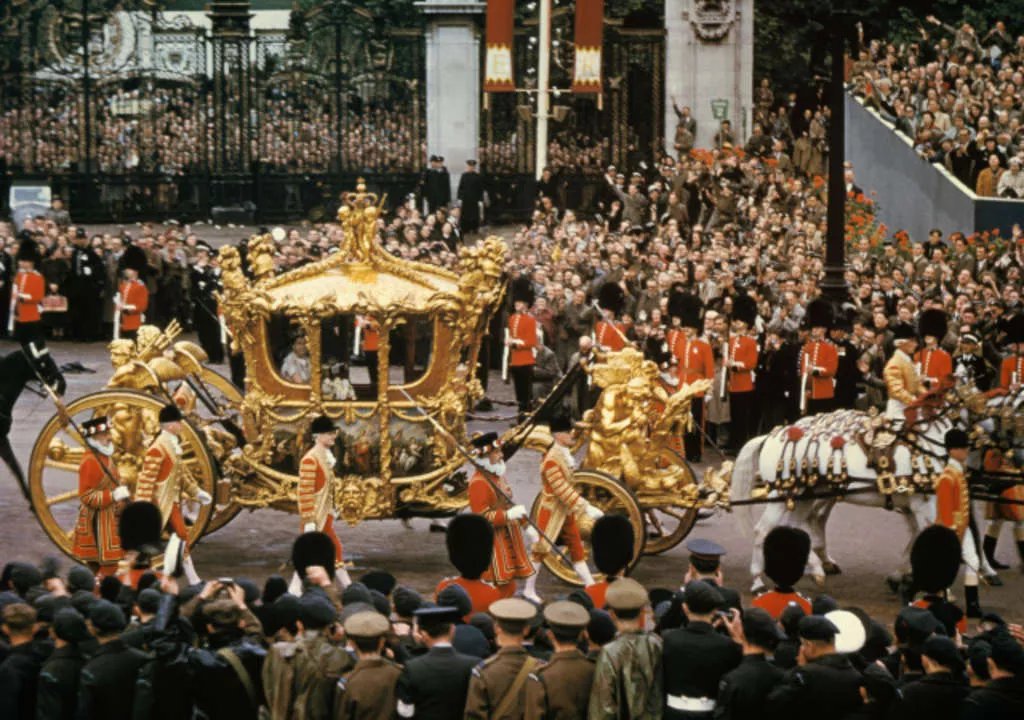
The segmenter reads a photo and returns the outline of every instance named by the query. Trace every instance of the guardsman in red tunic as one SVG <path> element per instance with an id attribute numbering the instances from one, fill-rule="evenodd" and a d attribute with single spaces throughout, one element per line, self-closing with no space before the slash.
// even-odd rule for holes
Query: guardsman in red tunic
<path id="1" fill-rule="evenodd" d="M 914 359 L 919 375 L 927 390 L 936 392 L 952 375 L 953 371 L 952 356 L 941 348 L 940 344 L 948 329 L 948 321 L 944 311 L 937 309 L 929 309 L 922 312 L 919 321 L 919 334 L 923 337 L 924 347 L 915 354 Z"/>
<path id="2" fill-rule="evenodd" d="M 732 430 L 730 440 L 737 453 L 756 432 L 760 416 L 756 401 L 754 373 L 758 362 L 758 344 L 752 333 L 756 332 L 757 308 L 756 301 L 748 295 L 744 294 L 734 298 L 730 338 L 727 345 L 728 356 L 725 360 L 728 376 L 728 385 Z"/>
<path id="3" fill-rule="evenodd" d="M 508 365 L 514 386 L 520 420 L 529 412 L 532 399 L 533 370 L 535 363 L 535 353 L 538 343 L 539 328 L 536 319 L 528 312 L 534 301 L 534 292 L 531 282 L 528 278 L 522 277 L 512 283 L 511 290 L 513 297 L 514 312 L 509 318 L 505 342 L 508 355 Z"/>
<path id="4" fill-rule="evenodd" d="M 167 549 L 169 553 L 176 555 L 178 544 L 185 547 L 184 570 L 191 585 L 200 581 L 189 553 L 188 530 L 181 512 L 181 501 L 193 498 L 205 506 L 212 502 L 212 497 L 198 486 L 181 458 L 180 435 L 185 420 L 176 404 L 169 404 L 161 409 L 158 419 L 163 429 L 146 452 L 135 490 L 135 500 L 154 503 L 160 510 L 164 527 L 169 527 L 173 535 Z"/>
<path id="5" fill-rule="evenodd" d="M 72 552 L 77 560 L 89 566 L 97 575 L 104 576 L 116 574 L 119 561 L 124 557 L 118 532 L 119 517 L 125 503 L 130 497 L 130 490 L 116 481 L 117 471 L 111 460 L 115 448 L 111 440 L 109 418 L 102 416 L 81 423 L 82 439 L 87 446 L 83 459 L 79 467 L 79 479 L 78 490 L 80 505 L 78 521 L 76 525 Z"/>
<path id="6" fill-rule="evenodd" d="M 117 300 L 117 310 L 119 314 L 119 338 L 134 339 L 139 328 L 145 320 L 145 313 L 148 308 L 149 294 L 147 287 L 142 277 L 148 267 L 145 252 L 136 246 L 127 246 L 120 260 L 124 281 L 120 284 Z"/>
<path id="7" fill-rule="evenodd" d="M 594 579 L 586 562 L 586 553 L 583 545 L 578 519 L 585 517 L 595 521 L 605 514 L 582 497 L 573 485 L 573 473 L 575 461 L 570 449 L 572 442 L 572 421 L 565 413 L 557 413 L 550 419 L 550 429 L 554 442 L 542 460 L 541 469 L 542 486 L 539 497 L 540 506 L 537 522 L 541 532 L 557 544 L 566 546 L 575 571 L 585 585 L 594 585 Z M 538 574 L 543 560 L 551 550 L 543 540 L 532 547 L 534 567 Z M 541 602 L 536 590 L 537 573 L 525 581 L 524 597 L 535 602 Z"/>
<path id="8" fill-rule="evenodd" d="M 948 456 L 947 464 L 935 484 L 936 508 L 936 524 L 955 530 L 961 542 L 963 559 L 965 566 L 965 601 L 967 616 L 971 618 L 980 618 L 981 612 L 978 597 L 978 574 L 980 562 L 973 534 L 969 530 L 971 508 L 968 483 L 964 473 L 965 465 L 969 450 L 969 441 L 967 433 L 958 429 L 952 429 L 945 434 L 945 445 Z"/>
<path id="9" fill-rule="evenodd" d="M 146 501 L 135 501 L 127 504 L 120 514 L 118 530 L 121 545 L 125 556 L 117 572 L 117 578 L 124 584 L 134 589 L 138 587 L 139 579 L 147 572 L 152 572 L 151 559 L 164 552 L 165 571 L 171 574 L 166 567 L 173 561 L 169 553 L 166 553 L 161 540 L 163 524 L 162 512 L 154 503 Z"/>
<path id="10" fill-rule="evenodd" d="M 1008 321 L 1007 340 L 1010 344 L 1011 353 L 1002 361 L 1000 375 L 1000 386 L 1015 394 L 1024 384 L 1024 312 L 1019 312 Z"/>
<path id="11" fill-rule="evenodd" d="M 604 609 L 606 605 L 605 596 L 610 583 L 619 578 L 625 577 L 626 571 L 632 562 L 635 550 L 635 540 L 633 528 L 628 518 L 623 515 L 611 514 L 599 518 L 594 524 L 591 536 L 591 545 L 595 567 L 604 575 L 603 579 L 586 586 L 585 590 L 592 600 L 597 609 Z"/>
<path id="12" fill-rule="evenodd" d="M 472 602 L 472 614 L 480 612 L 486 613 L 491 604 L 502 598 L 497 586 L 480 578 L 490 569 L 494 548 L 494 532 L 488 520 L 481 515 L 471 514 L 460 514 L 449 523 L 446 536 L 446 544 L 450 562 L 460 573 L 459 577 L 443 579 L 437 586 L 434 593 L 435 601 L 440 592 L 450 585 L 457 584 L 467 592 Z M 469 622 L 468 615 L 464 621 Z"/>
<path id="13" fill-rule="evenodd" d="M 40 307 L 45 295 L 45 278 L 35 269 L 42 257 L 37 243 L 28 236 L 23 233 L 23 238 L 19 246 L 16 257 L 18 268 L 12 287 L 10 300 L 12 312 L 10 316 L 13 327 L 13 337 L 23 345 L 34 343 L 39 347 L 45 346 L 45 334 L 41 321 Z"/>
<path id="14" fill-rule="evenodd" d="M 336 563 L 335 576 L 344 587 L 352 583 L 344 565 L 343 548 L 334 528 L 335 500 L 334 496 L 336 481 L 334 471 L 336 459 L 332 451 L 337 439 L 338 431 L 333 421 L 322 414 L 313 420 L 310 429 L 315 444 L 303 457 L 300 463 L 297 501 L 303 532 L 322 532 L 334 541 Z"/>
<path id="15" fill-rule="evenodd" d="M 811 329 L 811 338 L 802 348 L 798 367 L 800 388 L 804 398 L 801 405 L 803 415 L 812 415 L 829 412 L 834 409 L 834 378 L 838 368 L 838 348 L 827 339 L 827 333 L 832 324 L 832 309 L 828 301 L 817 299 L 809 304 L 806 313 L 808 324 Z"/>
<path id="16" fill-rule="evenodd" d="M 794 586 L 802 578 L 811 548 L 811 538 L 804 530 L 786 526 L 779 526 L 770 531 L 766 537 L 763 546 L 765 573 L 775 585 L 775 589 L 761 594 L 754 598 L 751 605 L 765 610 L 777 621 L 790 603 L 795 603 L 802 607 L 808 616 L 812 614 L 811 603 L 802 595 L 794 590 Z"/>
<path id="17" fill-rule="evenodd" d="M 618 283 L 606 282 L 600 289 L 598 295 L 598 304 L 603 312 L 601 319 L 595 324 L 594 336 L 595 344 L 602 352 L 616 352 L 621 350 L 626 346 L 627 342 L 625 335 L 626 327 L 623 323 L 617 322 L 617 318 L 622 314 L 625 308 L 625 292 Z"/>
<path id="18" fill-rule="evenodd" d="M 948 591 L 955 581 L 962 563 L 962 548 L 956 532 L 942 525 L 935 524 L 923 529 L 913 541 L 910 559 L 914 590 L 924 592 L 923 596 L 911 603 L 912 606 L 928 610 L 948 624 L 955 624 L 961 635 L 966 635 L 968 627 L 966 614 L 948 600 Z"/>
<path id="19" fill-rule="evenodd" d="M 710 344 L 698 336 L 703 323 L 703 302 L 695 295 L 677 290 L 669 298 L 669 311 L 673 318 L 679 318 L 681 329 L 669 347 L 675 359 L 676 373 L 682 388 L 705 379 L 714 379 L 715 373 L 714 357 Z M 700 462 L 702 457 L 705 416 L 705 400 L 703 394 L 690 402 L 694 427 L 684 435 L 685 456 L 689 462 Z"/>
<path id="20" fill-rule="evenodd" d="M 504 479 L 505 465 L 497 433 L 490 432 L 473 437 L 472 443 L 476 454 L 477 468 L 470 480 L 469 489 L 470 508 L 472 512 L 484 516 L 490 523 L 494 531 L 493 554 L 490 568 L 482 578 L 494 583 L 503 597 L 511 597 L 516 592 L 516 579 L 531 577 L 534 572 L 523 538 L 524 531 L 533 543 L 539 540 L 535 530 L 524 522 L 529 510 L 522 505 L 510 502 L 511 490 Z M 504 492 L 505 498 L 495 490 L 491 482 Z"/>

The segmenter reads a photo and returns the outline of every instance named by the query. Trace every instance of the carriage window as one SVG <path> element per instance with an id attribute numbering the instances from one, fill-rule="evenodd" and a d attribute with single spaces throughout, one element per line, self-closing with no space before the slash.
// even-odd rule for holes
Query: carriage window
<path id="1" fill-rule="evenodd" d="M 294 320 L 282 315 L 273 315 L 269 321 L 267 327 L 268 346 L 273 364 L 282 379 L 293 384 L 308 385 L 311 380 L 311 360 L 307 340 L 300 325 Z"/>
<path id="2" fill-rule="evenodd" d="M 360 315 L 344 314 L 325 319 L 321 324 L 322 395 L 326 401 L 347 401 L 351 400 L 370 401 L 376 399 L 377 351 L 377 339 L 376 324 L 372 318 Z"/>
<path id="3" fill-rule="evenodd" d="M 410 385 L 421 379 L 430 368 L 434 347 L 434 321 L 429 318 L 410 318 L 405 324 L 392 330 L 390 334 L 391 347 L 389 380 L 392 385 Z"/>

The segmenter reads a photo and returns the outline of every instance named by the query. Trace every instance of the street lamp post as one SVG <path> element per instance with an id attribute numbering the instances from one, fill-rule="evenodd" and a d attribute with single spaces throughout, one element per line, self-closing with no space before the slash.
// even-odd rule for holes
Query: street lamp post
<path id="1" fill-rule="evenodd" d="M 829 139 L 829 167 L 827 225 L 827 239 L 825 263 L 825 276 L 821 285 L 824 295 L 837 304 L 849 299 L 849 292 L 845 277 L 845 200 L 845 91 L 844 87 L 845 65 L 845 37 L 846 17 L 844 13 L 835 13 L 833 17 L 831 54 L 832 58 L 829 97 L 831 116 Z"/>
<path id="2" fill-rule="evenodd" d="M 549 95 L 550 77 L 551 31 L 551 18 L 552 0 L 540 0 L 539 35 L 538 39 L 539 53 L 537 104 L 537 122 L 535 166 L 535 177 L 539 180 L 547 163 L 548 153 L 548 135 L 550 112 L 550 99 Z"/>

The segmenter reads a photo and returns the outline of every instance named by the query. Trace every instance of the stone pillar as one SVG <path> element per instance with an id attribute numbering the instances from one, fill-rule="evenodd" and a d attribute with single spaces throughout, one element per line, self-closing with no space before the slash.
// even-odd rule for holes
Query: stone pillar
<path id="1" fill-rule="evenodd" d="M 427 15 L 426 47 L 427 109 L 426 114 L 427 154 L 443 156 L 451 175 L 453 199 L 467 159 L 477 159 L 480 130 L 481 64 L 481 30 L 479 21 L 486 11 L 486 3 L 473 1 L 424 0 L 415 4 Z"/>
<path id="2" fill-rule="evenodd" d="M 665 111 L 666 145 L 671 155 L 677 121 L 671 102 L 674 95 L 680 107 L 689 106 L 697 122 L 696 147 L 710 147 L 721 122 L 714 115 L 722 112 L 731 121 L 737 141 L 741 144 L 751 132 L 753 84 L 754 0 L 682 0 L 678 3 L 666 3 L 666 54 Z"/>

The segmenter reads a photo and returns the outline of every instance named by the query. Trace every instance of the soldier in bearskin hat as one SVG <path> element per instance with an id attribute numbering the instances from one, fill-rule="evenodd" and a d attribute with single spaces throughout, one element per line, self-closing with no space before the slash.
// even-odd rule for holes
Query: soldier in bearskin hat
<path id="1" fill-rule="evenodd" d="M 806 322 L 811 331 L 811 337 L 803 346 L 798 365 L 801 386 L 798 395 L 801 399 L 801 415 L 812 415 L 829 412 L 834 409 L 834 399 L 835 395 L 834 380 L 838 367 L 838 349 L 828 338 L 828 332 L 833 324 L 833 308 L 827 300 L 820 298 L 808 304 L 806 315 Z"/>
<path id="2" fill-rule="evenodd" d="M 165 551 L 161 540 L 163 521 L 160 509 L 149 501 L 138 501 L 127 504 L 120 514 L 117 532 L 127 566 L 118 570 L 118 578 L 126 585 L 136 589 L 139 580 L 144 573 L 151 571 L 151 559 Z"/>
<path id="3" fill-rule="evenodd" d="M 336 543 L 332 537 L 316 530 L 302 533 L 293 543 L 291 559 L 294 570 L 294 574 L 289 585 L 289 592 L 297 596 L 303 595 L 305 585 L 309 579 L 307 572 L 309 568 L 320 567 L 324 569 L 330 579 L 335 579 L 337 562 L 336 549 Z"/>
<path id="4" fill-rule="evenodd" d="M 41 304 L 45 295 L 46 284 L 44 278 L 37 268 L 42 256 L 39 246 L 28 233 L 22 233 L 16 257 L 18 270 L 11 290 L 9 328 L 13 325 L 13 337 L 24 346 L 34 345 L 38 351 L 45 346 L 45 332 L 41 320 Z"/>
<path id="5" fill-rule="evenodd" d="M 304 532 L 321 532 L 331 537 L 335 545 L 337 562 L 336 576 L 344 587 L 352 583 L 344 565 L 343 547 L 334 527 L 335 508 L 334 503 L 336 481 L 335 472 L 336 459 L 332 451 L 337 440 L 338 430 L 334 422 L 327 416 L 321 415 L 314 419 L 310 427 L 310 433 L 314 439 L 314 444 L 301 459 L 299 471 L 298 506 Z"/>
<path id="6" fill-rule="evenodd" d="M 960 540 L 955 531 L 942 525 L 932 525 L 921 532 L 913 542 L 910 558 L 912 573 L 911 592 L 922 592 L 924 596 L 911 602 L 913 606 L 928 609 L 951 630 L 957 629 L 964 635 L 967 630 L 966 617 L 962 610 L 949 602 L 948 591 L 957 578 L 962 562 L 962 549 Z"/>
<path id="7" fill-rule="evenodd" d="M 446 544 L 449 560 L 459 573 L 459 577 L 443 579 L 435 588 L 435 601 L 442 590 L 453 584 L 458 585 L 467 591 L 473 605 L 473 613 L 481 612 L 486 613 L 491 604 L 502 598 L 495 585 L 481 579 L 491 566 L 494 549 L 494 532 L 488 519 L 480 515 L 472 514 L 460 514 L 450 522 L 446 532 Z"/>
<path id="8" fill-rule="evenodd" d="M 145 276 L 148 266 L 146 254 L 141 248 L 130 244 L 124 251 L 119 261 L 119 272 L 123 279 L 119 287 L 114 309 L 118 314 L 115 338 L 135 339 L 139 327 L 144 323 L 149 301 L 149 292 L 145 282 Z"/>
<path id="9" fill-rule="evenodd" d="M 598 306 L 604 311 L 602 317 L 595 325 L 595 346 L 604 351 L 620 351 L 626 346 L 625 327 L 619 320 L 625 309 L 626 302 L 625 293 L 621 286 L 615 282 L 605 282 L 598 291 Z"/>
<path id="10" fill-rule="evenodd" d="M 918 330 L 924 346 L 914 356 L 914 361 L 925 388 L 935 392 L 953 374 L 952 357 L 940 345 L 947 332 L 948 322 L 946 314 L 943 310 L 933 308 L 922 311 L 919 319 Z"/>
<path id="11" fill-rule="evenodd" d="M 534 301 L 534 291 L 531 281 L 525 277 L 520 277 L 511 283 L 510 291 L 513 299 L 514 313 L 509 317 L 505 341 L 508 371 L 512 378 L 521 422 L 529 410 L 532 400 L 532 385 L 536 351 L 540 329 L 536 319 L 529 313 Z"/>
<path id="12" fill-rule="evenodd" d="M 773 590 L 758 595 L 751 605 L 765 610 L 777 621 L 789 603 L 797 603 L 809 616 L 812 612 L 811 603 L 793 588 L 802 577 L 811 551 L 811 539 L 807 532 L 801 529 L 785 526 L 779 526 L 771 530 L 766 537 L 763 546 L 765 573 L 776 586 Z"/>
<path id="13" fill-rule="evenodd" d="M 591 545 L 595 567 L 606 579 L 587 586 L 585 590 L 593 601 L 596 609 L 603 609 L 606 605 L 606 594 L 611 583 L 624 575 L 634 559 L 635 543 L 633 527 L 628 518 L 622 515 L 613 514 L 600 517 L 594 524 L 591 536 Z"/>
<path id="14" fill-rule="evenodd" d="M 714 356 L 710 344 L 700 337 L 703 320 L 703 303 L 697 296 L 676 288 L 669 297 L 668 309 L 671 316 L 679 319 L 681 330 L 673 335 L 670 349 L 675 359 L 676 371 L 681 389 L 701 380 L 713 380 L 715 375 Z M 685 455 L 689 462 L 700 462 L 702 457 L 705 414 L 705 399 L 702 395 L 691 400 L 691 412 L 694 426 L 684 436 Z"/>
<path id="15" fill-rule="evenodd" d="M 758 361 L 758 346 L 756 338 L 756 322 L 758 313 L 756 301 L 747 294 L 741 294 L 734 299 L 731 319 L 732 323 L 730 338 L 727 347 L 728 356 L 724 360 L 728 376 L 728 386 L 732 426 L 730 436 L 734 449 L 738 452 L 751 436 L 756 434 L 760 416 L 756 401 L 754 374 Z"/>

